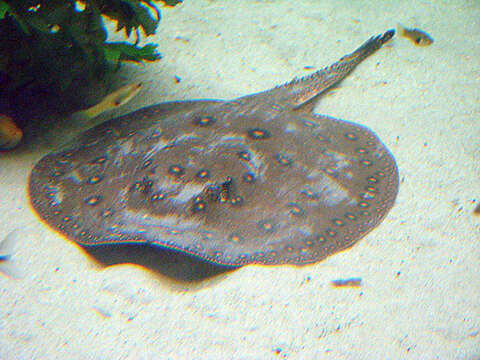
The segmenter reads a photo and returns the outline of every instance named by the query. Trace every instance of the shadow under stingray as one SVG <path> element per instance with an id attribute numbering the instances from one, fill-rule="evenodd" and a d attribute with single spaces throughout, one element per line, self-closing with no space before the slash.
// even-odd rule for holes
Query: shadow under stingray
<path id="1" fill-rule="evenodd" d="M 100 265 L 105 267 L 123 264 L 133 264 L 138 265 L 159 274 L 177 281 L 186 282 L 198 282 L 238 269 L 239 267 L 226 266 L 210 263 L 182 252 L 160 247 L 147 245 L 126 244 L 117 245 L 104 245 L 92 247 L 81 247 L 85 252 L 96 260 Z"/>

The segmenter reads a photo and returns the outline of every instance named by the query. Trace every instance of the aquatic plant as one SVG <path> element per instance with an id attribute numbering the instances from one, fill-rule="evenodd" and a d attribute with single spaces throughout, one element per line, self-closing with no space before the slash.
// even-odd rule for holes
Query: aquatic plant
<path id="1" fill-rule="evenodd" d="M 79 89 L 88 87 L 92 81 L 107 81 L 121 62 L 130 61 L 141 63 L 160 59 L 160 55 L 156 50 L 157 44 L 139 45 L 141 32 L 147 36 L 154 35 L 161 17 L 160 11 L 155 3 L 149 0 L 13 0 L 0 0 L 0 51 L 2 55 L 0 59 L 0 97 L 17 96 L 27 89 L 31 89 L 56 96 L 62 96 L 74 92 L 78 95 Z M 135 43 L 123 42 L 107 42 L 108 33 L 104 23 L 105 17 L 117 22 L 116 31 L 123 30 L 128 38 L 133 31 L 135 35 Z M 163 0 L 164 5 L 173 6 L 182 1 L 176 0 Z"/>

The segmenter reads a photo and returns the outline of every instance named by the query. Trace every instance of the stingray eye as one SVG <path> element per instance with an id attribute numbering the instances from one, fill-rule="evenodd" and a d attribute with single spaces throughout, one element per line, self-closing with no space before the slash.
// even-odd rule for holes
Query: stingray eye
<path id="1" fill-rule="evenodd" d="M 225 202 L 230 199 L 232 194 L 233 188 L 233 179 L 229 176 L 228 175 L 225 182 L 221 184 L 220 201 L 221 202 Z"/>
<path id="2" fill-rule="evenodd" d="M 415 43 L 420 44 L 422 40 L 422 38 L 421 37 L 417 37 L 415 40 Z"/>

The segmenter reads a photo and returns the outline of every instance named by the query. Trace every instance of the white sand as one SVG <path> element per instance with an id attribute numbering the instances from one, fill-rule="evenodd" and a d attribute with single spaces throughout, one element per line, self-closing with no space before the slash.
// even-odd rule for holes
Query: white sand
<path id="1" fill-rule="evenodd" d="M 303 66 L 324 67 L 357 47 L 369 37 L 396 26 L 397 22 L 427 30 L 436 40 L 431 47 L 419 48 L 400 36 L 363 63 L 335 92 L 323 98 L 316 111 L 361 123 L 373 129 L 394 154 L 400 170 L 401 182 L 397 203 L 382 224 L 352 248 L 320 263 L 300 268 L 288 266 L 269 267 L 249 266 L 199 282 L 190 283 L 173 280 L 169 273 L 202 271 L 198 264 L 163 257 L 159 273 L 130 264 L 101 268 L 78 248 L 40 224 L 27 203 L 26 186 L 30 169 L 49 149 L 37 144 L 0 156 L 0 238 L 6 237 L 14 228 L 22 228 L 13 259 L 24 276 L 17 280 L 0 275 L 0 359 L 393 359 L 480 359 L 480 217 L 471 213 L 480 200 L 480 4 L 476 1 L 387 1 L 379 2 L 321 1 L 196 1 L 162 11 L 163 19 L 154 40 L 165 58 L 139 71 L 137 79 L 146 81 L 145 89 L 119 113 L 157 102 L 198 98 L 231 98 L 262 90 L 307 73 Z M 364 280 L 361 288 L 332 288 L 330 280 L 358 276 Z M 174 80 L 175 74 L 183 80 L 177 85 Z"/>

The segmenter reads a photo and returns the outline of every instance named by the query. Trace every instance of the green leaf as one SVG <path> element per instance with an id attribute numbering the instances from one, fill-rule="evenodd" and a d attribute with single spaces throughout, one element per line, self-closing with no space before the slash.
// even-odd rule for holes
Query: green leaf
<path id="1" fill-rule="evenodd" d="M 6 13 L 10 11 L 10 6 L 6 3 L 2 1 L 0 1 L 0 19 L 2 19 L 4 18 Z"/>
<path id="2" fill-rule="evenodd" d="M 154 12 L 156 17 L 156 21 L 159 22 L 161 19 L 161 14 L 159 10 L 153 2 L 149 0 L 143 0 L 142 2 L 152 11 Z"/>
<path id="3" fill-rule="evenodd" d="M 150 61 L 154 61 L 160 59 L 160 54 L 156 53 L 157 44 L 148 44 L 142 47 L 139 47 L 129 43 L 123 42 L 117 42 L 115 43 L 106 43 L 103 47 L 106 59 L 112 62 L 115 62 L 119 60 L 125 60 L 137 62 L 141 63 L 143 60 Z"/>
<path id="4" fill-rule="evenodd" d="M 173 7 L 178 4 L 183 2 L 183 0 L 162 0 L 163 3 L 167 6 Z"/>
<path id="5" fill-rule="evenodd" d="M 13 19 L 15 19 L 16 22 L 20 27 L 26 34 L 30 34 L 28 27 L 24 20 L 19 16 L 12 6 L 3 1 L 0 0 L 0 19 L 4 19 L 6 14 L 9 13 Z"/>
<path id="6" fill-rule="evenodd" d="M 182 1 L 168 0 L 83 0 L 84 7 L 78 9 L 75 0 L 0 0 L 0 68 L 11 80 L 5 93 L 29 89 L 47 91 L 57 103 L 58 96 L 65 97 L 76 103 L 80 103 L 83 95 L 88 93 L 91 83 L 107 81 L 123 61 L 131 61 L 142 64 L 147 61 L 154 61 L 161 58 L 156 45 L 136 46 L 141 36 L 154 34 L 161 17 L 159 4 L 174 5 Z M 127 35 L 134 31 L 137 37 L 135 44 L 127 42 L 118 42 L 106 43 L 107 31 L 104 22 L 105 16 L 117 22 L 117 28 L 125 31 Z M 14 96 L 21 98 L 22 94 Z"/>
<path id="7" fill-rule="evenodd" d="M 107 45 L 103 46 L 105 57 L 108 62 L 111 62 L 116 63 L 119 61 L 121 53 L 121 51 L 112 46 L 108 46 L 108 44 L 105 44 Z"/>
<path id="8" fill-rule="evenodd" d="M 110 1 L 102 0 L 97 0 L 99 4 L 98 5 L 102 12 L 102 13 L 111 18 L 117 20 L 117 31 L 124 30 L 128 38 L 133 30 L 137 31 L 141 27 L 147 36 L 154 34 L 160 19 L 160 12 L 153 2 L 149 0 L 114 0 Z"/>
<path id="9" fill-rule="evenodd" d="M 135 10 L 135 15 L 136 19 L 140 25 L 143 29 L 146 35 L 149 36 L 155 34 L 156 29 L 158 24 L 156 20 L 152 16 L 149 10 L 146 8 L 140 5 Z"/>

